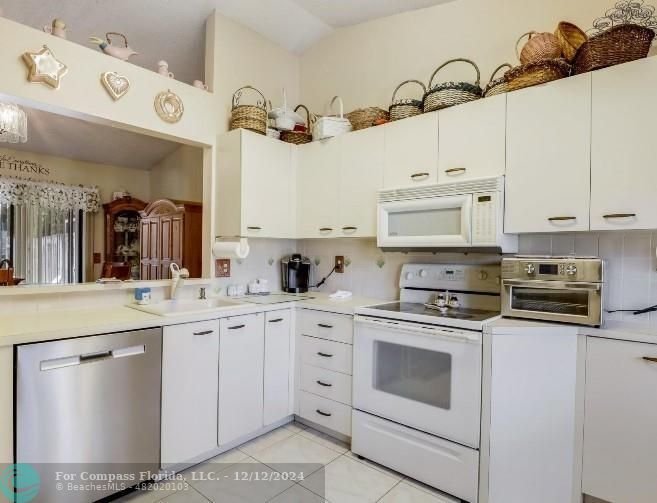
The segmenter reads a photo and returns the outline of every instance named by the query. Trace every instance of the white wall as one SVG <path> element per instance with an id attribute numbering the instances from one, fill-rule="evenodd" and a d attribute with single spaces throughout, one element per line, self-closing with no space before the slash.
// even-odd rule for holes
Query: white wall
<path id="1" fill-rule="evenodd" d="M 451 58 L 462 57 L 472 59 L 480 66 L 482 85 L 487 82 L 494 68 L 505 62 L 515 64 L 515 43 L 520 35 L 530 30 L 553 31 L 560 20 L 569 20 L 587 30 L 594 20 L 615 4 L 615 0 L 458 0 L 433 7 L 384 18 L 354 26 L 338 29 L 305 52 L 301 59 L 301 78 L 302 100 L 314 112 L 322 113 L 332 96 L 339 95 L 343 98 L 347 110 L 368 106 L 388 107 L 395 87 L 404 80 L 417 79 L 427 83 L 432 72 L 442 63 Z M 474 69 L 463 64 L 454 64 L 439 74 L 439 80 L 474 80 Z"/>
<path id="2" fill-rule="evenodd" d="M 166 198 L 180 201 L 203 202 L 203 149 L 191 146 L 183 145 L 152 167 L 149 174 L 151 200 Z"/>

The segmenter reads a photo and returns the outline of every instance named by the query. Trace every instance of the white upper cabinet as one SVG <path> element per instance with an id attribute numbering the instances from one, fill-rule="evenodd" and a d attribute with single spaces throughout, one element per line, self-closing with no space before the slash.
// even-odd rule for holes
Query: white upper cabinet
<path id="1" fill-rule="evenodd" d="M 504 175 L 506 158 L 505 151 L 506 117 L 506 93 L 449 108 L 439 111 L 438 181 L 441 183 L 456 182 L 476 178 Z"/>
<path id="2" fill-rule="evenodd" d="M 340 136 L 336 140 L 339 144 L 339 180 L 338 203 L 338 224 L 337 235 L 347 237 L 375 237 L 377 230 L 376 226 L 377 192 L 383 187 L 384 143 L 384 127 L 373 127 Z"/>
<path id="3" fill-rule="evenodd" d="M 339 169 L 340 156 L 337 139 L 330 139 L 299 146 L 297 153 L 298 162 L 297 199 L 297 238 L 340 237 L 338 217 Z"/>
<path id="4" fill-rule="evenodd" d="M 657 113 L 657 104 L 648 91 L 657 87 L 657 60 L 650 58 L 598 71 L 593 73 L 592 94 L 593 118 L 592 127 L 591 190 L 591 230 L 633 229 L 657 229 L 657 198 L 654 191 L 657 186 L 657 170 L 655 166 L 657 155 L 654 120 Z"/>
<path id="5" fill-rule="evenodd" d="M 216 207 L 218 234 L 224 236 L 240 236 L 281 238 L 294 238 L 296 234 L 296 165 L 292 149 L 292 145 L 245 130 L 236 130 L 220 137 L 217 146 L 217 162 L 218 166 Z"/>
<path id="6" fill-rule="evenodd" d="M 385 136 L 384 161 L 384 188 L 390 188 L 409 187 L 437 183 L 438 179 L 438 111 L 392 122 L 384 126 Z"/>
<path id="7" fill-rule="evenodd" d="M 591 105 L 591 74 L 585 74 L 510 93 L 507 97 L 507 144 L 505 233 L 575 231 L 589 230 Z"/>
<path id="8" fill-rule="evenodd" d="M 655 503 L 657 491 L 657 456 L 657 401 L 654 396 L 657 385 L 657 345 L 589 337 L 587 341 L 584 440 L 582 492 L 609 502 Z"/>

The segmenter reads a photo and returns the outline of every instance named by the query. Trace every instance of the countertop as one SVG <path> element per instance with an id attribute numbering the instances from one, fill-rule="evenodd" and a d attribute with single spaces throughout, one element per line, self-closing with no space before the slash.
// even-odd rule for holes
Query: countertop
<path id="1" fill-rule="evenodd" d="M 381 300 L 362 297 L 355 297 L 339 300 L 333 300 L 325 293 L 312 292 L 304 295 L 314 297 L 310 299 L 300 299 L 285 303 L 267 304 L 254 304 L 242 299 L 234 299 L 235 305 L 216 308 L 200 314 L 183 314 L 164 317 L 147 313 L 125 306 L 113 306 L 101 309 L 93 309 L 83 308 L 71 310 L 49 310 L 3 316 L 0 326 L 0 347 L 18 344 L 30 343 L 123 331 L 166 326 L 197 321 L 208 320 L 295 307 L 324 311 L 353 316 L 355 308 L 385 302 Z"/>
<path id="2" fill-rule="evenodd" d="M 486 332 L 496 334 L 512 333 L 516 334 L 524 330 L 537 330 L 548 329 L 556 333 L 568 333 L 572 334 L 574 330 L 581 335 L 620 340 L 657 344 L 657 326 L 644 324 L 613 321 L 608 321 L 600 328 L 527 320 L 518 319 L 502 318 L 490 324 L 486 328 Z"/>

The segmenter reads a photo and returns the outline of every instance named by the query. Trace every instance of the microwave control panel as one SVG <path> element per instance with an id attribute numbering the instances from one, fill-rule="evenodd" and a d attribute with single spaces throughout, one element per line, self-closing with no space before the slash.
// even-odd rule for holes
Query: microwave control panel
<path id="1" fill-rule="evenodd" d="M 497 219 L 499 214 L 498 207 L 499 193 L 495 192 L 489 193 L 474 193 L 473 198 L 472 231 L 472 240 L 473 246 L 491 244 L 497 243 L 497 228 L 498 224 Z"/>

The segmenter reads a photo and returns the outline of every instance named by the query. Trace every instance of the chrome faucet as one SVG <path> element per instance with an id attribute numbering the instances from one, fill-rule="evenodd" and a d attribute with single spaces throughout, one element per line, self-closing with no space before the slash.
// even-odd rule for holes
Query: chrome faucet
<path id="1" fill-rule="evenodd" d="M 171 278 L 172 280 L 170 296 L 171 299 L 176 299 L 179 288 L 183 285 L 185 279 L 189 279 L 189 271 L 185 268 L 180 269 L 180 267 L 175 263 L 170 263 Z"/>
<path id="2" fill-rule="evenodd" d="M 202 287 L 200 288 L 199 289 L 199 300 L 206 300 L 206 288 Z"/>

